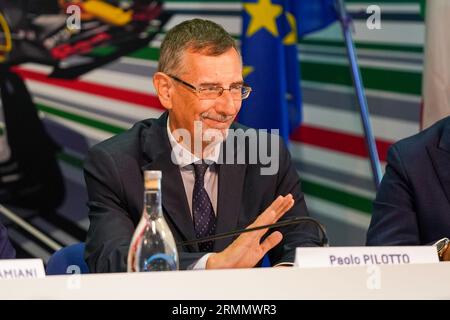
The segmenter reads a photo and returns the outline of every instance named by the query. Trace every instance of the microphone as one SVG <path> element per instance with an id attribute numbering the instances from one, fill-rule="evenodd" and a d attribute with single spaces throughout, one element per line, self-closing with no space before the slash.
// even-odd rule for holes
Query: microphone
<path id="1" fill-rule="evenodd" d="M 270 229 L 285 226 L 297 224 L 302 223 L 307 223 L 309 222 L 315 224 L 321 232 L 321 246 L 328 247 L 329 243 L 324 226 L 314 219 L 309 217 L 297 217 L 289 219 L 283 220 L 276 223 L 255 227 L 251 228 L 241 229 L 233 231 L 218 234 L 210 236 L 192 240 L 177 242 L 177 246 L 181 246 L 190 245 L 198 243 L 220 239 L 231 237 L 237 235 L 248 232 L 251 232 L 263 229 Z"/>

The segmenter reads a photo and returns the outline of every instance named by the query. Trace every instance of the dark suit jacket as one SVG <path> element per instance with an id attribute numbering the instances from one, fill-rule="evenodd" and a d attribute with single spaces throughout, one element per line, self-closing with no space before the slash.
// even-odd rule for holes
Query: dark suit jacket
<path id="1" fill-rule="evenodd" d="M 388 152 L 388 164 L 374 204 L 372 220 L 367 235 L 367 245 L 411 245 L 428 244 L 441 238 L 450 236 L 450 116 L 418 134 L 395 143 Z"/>
<path id="2" fill-rule="evenodd" d="M 126 262 L 129 245 L 135 228 L 141 217 L 143 209 L 143 170 L 162 170 L 162 203 L 164 215 L 174 235 L 176 241 L 195 239 L 194 228 L 179 167 L 171 162 L 171 148 L 166 129 L 167 112 L 161 118 L 145 120 L 137 123 L 129 130 L 97 145 L 91 149 L 85 162 L 84 171 L 88 191 L 90 226 L 87 237 L 85 257 L 91 272 L 126 272 Z M 292 193 L 296 201 L 295 206 L 284 217 L 307 216 L 307 211 L 298 175 L 285 146 L 281 144 L 281 151 L 279 156 L 280 166 L 278 174 L 270 176 L 260 176 L 260 164 L 219 165 L 217 220 L 216 232 L 220 233 L 246 227 L 280 194 Z M 283 242 L 270 252 L 271 262 L 293 261 L 296 246 L 314 246 L 319 244 L 318 229 L 312 224 L 301 224 L 280 229 L 284 236 Z M 198 251 L 197 245 L 180 248 L 180 269 L 185 269 L 205 254 Z M 215 240 L 214 251 L 221 251 L 232 242 L 233 238 Z M 234 123 L 233 128 L 242 127 Z M 246 147 L 241 145 L 235 148 Z"/>
<path id="3" fill-rule="evenodd" d="M 11 259 L 15 258 L 15 251 L 8 239 L 7 229 L 1 224 L 0 225 L 0 259 Z"/>

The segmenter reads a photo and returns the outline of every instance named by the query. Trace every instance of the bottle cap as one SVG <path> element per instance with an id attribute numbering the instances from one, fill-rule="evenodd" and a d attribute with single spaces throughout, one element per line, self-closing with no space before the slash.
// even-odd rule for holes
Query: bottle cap
<path id="1" fill-rule="evenodd" d="M 145 170 L 144 173 L 144 179 L 147 180 L 147 179 L 154 180 L 161 179 L 162 177 L 162 172 L 158 170 Z"/>
<path id="2" fill-rule="evenodd" d="M 160 181 L 162 177 L 162 173 L 161 171 L 153 170 L 148 170 L 144 171 L 144 185 L 145 189 L 160 189 Z"/>

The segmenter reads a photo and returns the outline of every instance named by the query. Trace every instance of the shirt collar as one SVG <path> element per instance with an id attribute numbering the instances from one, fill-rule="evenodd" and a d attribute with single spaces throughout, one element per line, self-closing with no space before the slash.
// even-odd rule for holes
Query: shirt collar
<path id="1" fill-rule="evenodd" d="M 199 162 L 202 160 L 192 153 L 180 143 L 176 140 L 172 133 L 170 129 L 169 123 L 170 119 L 168 116 L 167 123 L 167 131 L 169 139 L 172 149 L 172 159 L 178 166 L 183 167 L 190 165 L 194 163 Z M 204 159 L 206 162 L 210 162 L 217 163 L 218 161 L 221 149 L 222 143 L 216 143 L 208 154 Z"/>

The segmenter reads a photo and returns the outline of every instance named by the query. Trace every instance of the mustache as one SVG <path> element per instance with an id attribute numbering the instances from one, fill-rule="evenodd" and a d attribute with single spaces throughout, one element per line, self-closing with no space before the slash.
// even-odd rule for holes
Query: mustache
<path id="1" fill-rule="evenodd" d="M 234 117 L 230 115 L 212 114 L 207 113 L 209 112 L 205 112 L 201 114 L 200 115 L 203 120 L 204 118 L 222 122 L 226 122 L 232 119 Z"/>

